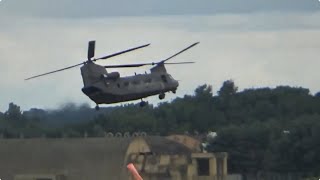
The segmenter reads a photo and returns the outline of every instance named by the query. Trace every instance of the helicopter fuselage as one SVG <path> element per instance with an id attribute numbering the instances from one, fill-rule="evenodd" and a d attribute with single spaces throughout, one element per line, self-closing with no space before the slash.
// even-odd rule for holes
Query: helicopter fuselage
<path id="1" fill-rule="evenodd" d="M 88 96 L 92 100 L 97 104 L 108 104 L 129 101 L 133 100 L 137 100 L 154 95 L 163 94 L 170 91 L 174 93 L 177 89 L 179 84 L 177 80 L 173 79 L 171 75 L 166 72 L 164 66 L 160 66 L 155 68 L 148 74 L 139 74 L 132 76 L 120 77 L 119 72 L 108 73 L 105 69 L 98 65 L 93 63 L 91 63 L 83 66 L 81 69 L 84 82 L 84 86 L 81 91 Z M 87 75 L 88 70 L 92 72 L 88 75 L 93 75 L 92 69 L 95 69 L 95 77 L 92 77 L 89 81 Z"/>

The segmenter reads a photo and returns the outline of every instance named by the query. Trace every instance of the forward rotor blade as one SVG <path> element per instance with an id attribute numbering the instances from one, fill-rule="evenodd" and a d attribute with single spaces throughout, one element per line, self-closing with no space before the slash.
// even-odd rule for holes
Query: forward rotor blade
<path id="1" fill-rule="evenodd" d="M 162 62 L 168 61 L 170 59 L 178 55 L 187 50 L 200 43 L 201 42 L 197 42 L 195 43 L 194 43 L 186 48 L 173 55 L 166 59 L 161 61 Z"/>
<path id="2" fill-rule="evenodd" d="M 151 44 L 147 44 L 145 45 L 144 45 L 133 48 L 119 52 L 113 54 L 98 58 L 93 60 L 94 61 L 105 59 L 106 59 L 116 56 L 129 52 L 135 50 L 149 46 Z"/>
<path id="3" fill-rule="evenodd" d="M 53 71 L 38 75 L 30 77 L 24 80 L 29 80 L 35 78 L 47 75 L 58 72 L 73 68 L 83 64 L 85 63 L 80 63 L 78 64 L 64 68 Z"/>

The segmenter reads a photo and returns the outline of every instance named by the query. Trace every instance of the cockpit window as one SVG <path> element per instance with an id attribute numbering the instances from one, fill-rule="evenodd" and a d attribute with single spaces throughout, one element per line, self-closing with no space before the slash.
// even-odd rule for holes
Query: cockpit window
<path id="1" fill-rule="evenodd" d="M 167 83 L 167 77 L 165 75 L 161 75 L 161 78 L 163 82 Z"/>

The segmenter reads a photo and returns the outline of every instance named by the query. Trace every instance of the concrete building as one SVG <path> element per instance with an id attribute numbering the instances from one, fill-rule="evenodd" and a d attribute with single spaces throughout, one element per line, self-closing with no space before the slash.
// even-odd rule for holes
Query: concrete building
<path id="1" fill-rule="evenodd" d="M 219 180 L 225 179 L 227 174 L 227 157 L 226 153 L 213 154 L 200 152 L 200 142 L 193 138 L 186 136 L 181 136 L 159 137 L 151 136 L 153 137 L 112 137 L 90 138 L 74 138 L 48 139 L 44 138 L 34 139 L 0 139 L 0 179 L 5 180 L 124 180 L 131 179 L 131 175 L 127 172 L 126 165 L 132 161 L 145 180 L 168 179 L 173 179 L 204 180 L 208 179 Z"/>

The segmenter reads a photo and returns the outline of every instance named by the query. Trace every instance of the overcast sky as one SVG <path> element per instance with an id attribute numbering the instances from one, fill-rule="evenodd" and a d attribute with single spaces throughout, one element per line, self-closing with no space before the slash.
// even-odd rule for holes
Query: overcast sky
<path id="1" fill-rule="evenodd" d="M 286 12 L 296 11 L 297 12 L 313 12 L 318 11 L 319 3 L 317 0 L 202 0 L 198 1 L 194 0 L 139 0 L 132 1 L 128 0 L 119 0 L 115 1 L 107 0 L 40 0 L 3 0 L 3 6 L 2 11 L 7 14 L 16 15 L 31 16 L 35 17 L 39 16 L 44 17 L 58 17 L 62 18 L 71 17 L 85 18 L 92 17 L 123 16 L 147 16 L 170 15 L 188 15 L 192 14 L 203 15 L 209 15 L 225 13 L 242 13 L 265 12 L 275 11 Z"/>
<path id="2" fill-rule="evenodd" d="M 197 1 L 185 0 L 138 0 L 134 1 L 124 0 L 113 1 L 107 0 L 2 0 L 0 6 L 0 83 L 1 90 L 0 101 L 0 111 L 5 111 L 11 101 L 21 106 L 24 111 L 34 107 L 39 108 L 55 108 L 64 103 L 69 102 L 94 104 L 80 91 L 83 86 L 79 68 L 28 81 L 23 80 L 30 76 L 85 61 L 88 40 L 97 39 L 96 50 L 96 56 L 103 55 L 151 42 L 150 47 L 105 61 L 100 61 L 99 64 L 134 63 L 156 61 L 167 57 L 195 42 L 200 41 L 199 45 L 176 57 L 172 61 L 196 61 L 193 65 L 170 66 L 168 70 L 180 83 L 177 95 L 169 95 L 167 99 L 192 93 L 197 86 L 206 83 L 211 84 L 215 93 L 221 86 L 222 82 L 228 79 L 233 79 L 240 89 L 264 87 L 275 87 L 279 85 L 301 86 L 310 89 L 312 93 L 320 91 L 319 75 L 320 39 L 320 2 L 316 0 L 204 0 Z M 122 75 L 131 75 L 135 72 L 142 73 L 149 68 L 119 70 Z M 156 98 L 149 98 L 153 103 L 161 102 Z"/>

